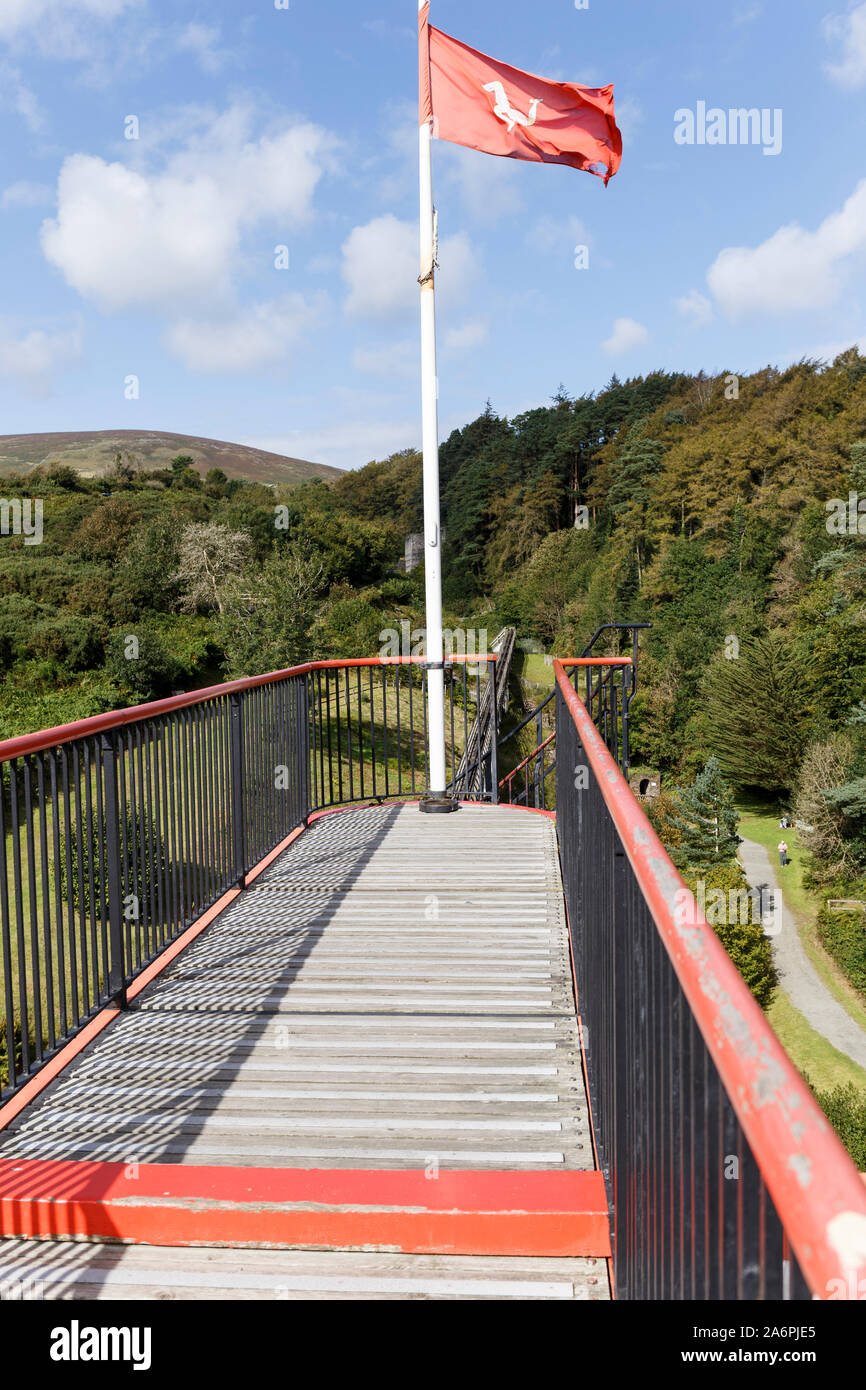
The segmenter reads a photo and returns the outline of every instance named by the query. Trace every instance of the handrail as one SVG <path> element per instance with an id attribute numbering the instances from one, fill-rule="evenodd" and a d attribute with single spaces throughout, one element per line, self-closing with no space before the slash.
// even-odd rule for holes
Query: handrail
<path id="1" fill-rule="evenodd" d="M 555 680 L 575 725 L 605 803 L 678 980 L 812 1292 L 822 1297 L 841 1278 L 845 1288 L 866 1289 L 866 1245 L 866 1187 L 832 1128 L 792 1064 L 726 951 L 696 904 L 567 677 L 563 663 L 554 660 Z"/>
<path id="2" fill-rule="evenodd" d="M 15 1091 L 108 1002 L 124 1008 L 127 989 L 164 949 L 318 811 L 341 805 L 416 797 L 427 781 L 427 703 L 412 674 L 430 667 L 426 656 L 392 656 L 311 662 L 114 711 L 0 743 L 0 856 L 0 1091 Z M 459 733 L 466 733 L 471 699 L 468 677 L 478 689 L 497 671 L 497 654 L 456 653 L 445 663 L 453 678 L 447 682 L 451 771 L 455 767 Z M 497 800 L 495 750 L 490 759 L 490 795 Z M 456 799 L 468 799 L 465 789 L 455 788 Z"/>
<path id="3" fill-rule="evenodd" d="M 625 630 L 634 631 L 652 628 L 653 624 L 647 621 L 642 622 L 611 622 L 600 625 L 589 640 L 584 649 L 584 655 L 588 654 L 594 644 L 602 633 L 609 630 Z"/>
<path id="4" fill-rule="evenodd" d="M 563 665 L 574 666 L 627 665 L 633 666 L 633 659 L 629 657 L 619 657 L 601 658 L 582 657 L 578 658 L 558 658 Z M 555 695 L 555 685 L 548 695 L 499 741 L 500 748 L 519 733 L 548 705 Z"/>
<path id="5" fill-rule="evenodd" d="M 0 762 L 73 741 L 200 704 L 213 699 L 263 687 L 291 677 L 322 670 L 404 665 L 428 665 L 425 656 L 385 656 L 371 658 L 318 660 L 253 677 L 244 678 L 86 718 L 53 728 L 0 741 Z M 461 662 L 473 664 L 498 661 L 498 653 L 484 654 L 452 654 L 445 663 Z"/>
<path id="6" fill-rule="evenodd" d="M 498 782 L 500 788 L 511 782 L 516 775 L 530 762 L 534 759 L 555 740 L 556 736 L 555 732 L 553 732 L 529 754 L 510 772 Z"/>

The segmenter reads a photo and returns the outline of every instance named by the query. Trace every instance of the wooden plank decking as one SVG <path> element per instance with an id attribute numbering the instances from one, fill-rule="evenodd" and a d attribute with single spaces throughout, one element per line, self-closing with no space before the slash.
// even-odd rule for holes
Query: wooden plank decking
<path id="1" fill-rule="evenodd" d="M 609 1300 L 606 1264 L 602 1258 L 544 1258 L 379 1254 L 360 1252 L 292 1250 L 185 1249 L 58 1243 L 0 1240 L 0 1286 L 11 1298 L 106 1301 L 121 1300 L 381 1300 L 527 1299 L 601 1301 Z"/>
<path id="2" fill-rule="evenodd" d="M 193 1165 L 202 1173 L 218 1170 L 345 1170 L 345 1182 L 397 1170 L 486 1173 L 488 1185 L 511 1172 L 542 1186 L 542 1206 L 549 1214 L 562 1205 L 556 1194 L 593 1167 L 554 825 L 545 817 L 519 810 L 466 805 L 455 815 L 421 817 L 416 806 L 367 807 L 322 817 L 294 843 L 77 1059 L 0 1134 L 0 1166 L 48 1160 L 56 1164 Z M 206 1296 L 200 1259 L 182 1296 Z M 80 1281 L 95 1289 L 92 1254 L 81 1258 Z M 348 1296 L 365 1296 L 366 1265 Z M 126 1274 L 104 1284 L 123 1298 Z M 587 1270 L 573 1266 L 573 1288 L 581 1287 Z M 327 1259 L 313 1269 L 328 1288 Z M 153 1252 L 150 1268 L 175 1268 Z M 282 1273 L 298 1273 L 285 1250 Z"/>

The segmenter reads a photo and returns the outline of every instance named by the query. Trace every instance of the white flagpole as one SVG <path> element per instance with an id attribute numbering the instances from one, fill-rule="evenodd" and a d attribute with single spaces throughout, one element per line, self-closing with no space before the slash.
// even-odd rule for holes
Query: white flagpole
<path id="1" fill-rule="evenodd" d="M 423 810 L 450 811 L 458 804 L 446 795 L 444 670 L 443 662 L 441 533 L 440 516 L 438 441 L 438 386 L 436 357 L 435 294 L 436 236 L 432 176 L 432 122 L 426 121 L 419 129 L 421 340 L 422 354 L 422 421 L 426 636 L 429 759 L 428 770 L 428 790 L 420 805 Z M 424 0 L 419 0 L 418 9 L 423 9 Z"/>

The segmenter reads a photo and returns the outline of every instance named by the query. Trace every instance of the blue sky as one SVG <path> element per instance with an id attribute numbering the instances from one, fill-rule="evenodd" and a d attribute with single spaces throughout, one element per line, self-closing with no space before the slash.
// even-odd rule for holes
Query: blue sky
<path id="1" fill-rule="evenodd" d="M 121 428 L 158 429 L 235 440 L 348 468 L 418 442 L 416 0 L 291 0 L 285 10 L 266 0 L 0 0 L 0 433 Z M 742 371 L 836 351 L 866 335 L 866 4 L 824 0 L 736 0 L 721 6 L 687 0 L 593 0 L 579 10 L 573 0 L 432 0 L 431 22 L 501 60 L 559 80 L 614 84 L 624 143 L 622 167 L 610 185 L 571 169 L 503 160 L 437 142 L 433 159 L 440 219 L 440 414 L 443 435 L 478 414 L 487 398 L 505 415 L 545 402 L 561 380 L 574 395 L 653 368 Z M 767 155 L 760 144 L 678 144 L 675 112 L 708 108 L 782 111 L 782 149 Z M 589 268 L 574 269 L 577 245 L 589 247 Z M 126 399 L 130 376 L 139 378 L 139 398 Z M 288 247 L 288 268 L 276 268 L 278 246 Z"/>

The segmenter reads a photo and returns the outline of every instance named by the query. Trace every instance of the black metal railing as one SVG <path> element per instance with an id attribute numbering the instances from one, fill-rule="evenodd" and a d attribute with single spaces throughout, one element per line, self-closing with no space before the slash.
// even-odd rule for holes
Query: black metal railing
<path id="1" fill-rule="evenodd" d="M 143 968 L 308 814 L 308 686 L 303 672 L 257 686 L 241 683 L 121 712 L 0 745 L 0 962 L 2 966 L 0 1089 L 11 1092 L 100 1009 L 111 1001 L 123 1006 L 127 986 Z"/>
<path id="2" fill-rule="evenodd" d="M 830 1235 L 833 1214 L 866 1211 L 866 1196 L 852 1165 L 778 1043 L 745 984 L 702 916 L 605 746 L 602 736 L 574 692 L 566 670 L 557 663 L 557 830 L 573 952 L 596 1149 L 609 1194 L 617 1297 L 633 1299 L 772 1299 L 828 1296 L 826 1272 L 841 1265 Z M 788 1237 L 811 1274 L 808 1285 L 788 1245 Z"/>
<path id="3" fill-rule="evenodd" d="M 628 747 L 629 707 L 636 689 L 634 658 L 617 656 L 607 657 L 583 656 L 561 661 L 577 694 L 583 688 L 586 705 L 612 755 L 625 769 L 628 765 Z M 556 726 L 546 732 L 554 710 L 548 709 L 556 693 L 555 685 L 551 694 L 500 742 L 500 747 L 534 723 L 536 746 L 504 775 L 499 784 L 500 798 L 508 803 L 541 809 L 553 809 L 555 805 L 555 784 L 552 779 L 557 767 Z"/>
<path id="4" fill-rule="evenodd" d="M 630 710 L 637 689 L 639 631 L 653 627 L 649 622 L 606 623 L 598 627 L 577 658 L 563 663 L 571 668 L 574 688 L 582 696 L 610 751 L 627 778 L 630 764 Z M 548 793 L 548 783 L 556 769 L 556 741 L 550 742 L 545 733 L 553 721 L 555 686 L 543 700 L 499 740 L 499 767 L 518 761 L 500 781 L 500 792 L 509 803 L 545 808 L 552 799 Z M 575 663 L 596 656 L 596 645 L 602 637 L 615 651 L 609 655 L 622 656 L 626 647 L 630 648 L 630 664 L 613 663 L 580 667 Z M 535 746 L 521 759 L 528 732 L 535 732 Z"/>
<path id="5" fill-rule="evenodd" d="M 310 674 L 310 809 L 371 801 L 419 797 L 428 787 L 428 737 L 424 658 L 385 658 L 345 663 L 316 663 Z M 445 662 L 445 716 L 446 790 L 457 799 L 497 800 L 496 740 L 476 740 L 479 710 L 486 719 L 492 706 L 494 725 L 498 729 L 498 700 L 492 700 L 492 690 L 498 693 L 496 656 L 454 656 Z"/>
<path id="6" fill-rule="evenodd" d="M 357 802 L 418 797 L 427 786 L 427 717 L 423 658 L 320 663 L 124 710 L 0 744 L 0 1097 L 5 1099 L 102 1008 L 111 1002 L 124 1007 L 127 987 L 156 956 L 317 810 Z M 478 710 L 495 686 L 496 659 L 457 658 L 446 667 L 446 749 L 452 795 L 467 796 L 457 771 Z M 480 760 L 480 799 L 498 799 L 495 739 Z"/>

